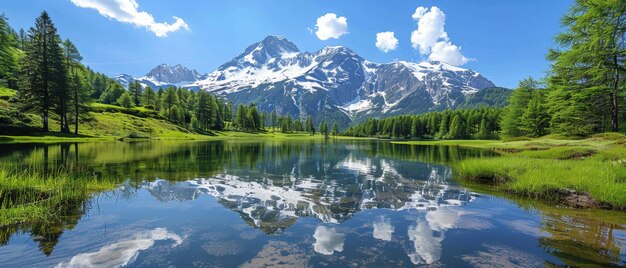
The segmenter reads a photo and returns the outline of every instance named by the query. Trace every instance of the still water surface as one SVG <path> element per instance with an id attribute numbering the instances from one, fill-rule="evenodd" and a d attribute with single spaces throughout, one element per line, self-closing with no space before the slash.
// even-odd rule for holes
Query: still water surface
<path id="1" fill-rule="evenodd" d="M 555 265 L 586 266 L 626 266 L 626 213 L 574 210 L 489 194 L 483 190 L 454 181 L 452 164 L 468 157 L 497 157 L 488 152 L 451 147 L 394 145 L 384 142 L 367 141 L 201 142 L 163 142 L 111 142 L 43 145 L 39 144 L 0 145 L 0 163 L 4 165 L 40 166 L 50 168 L 70 163 L 77 164 L 120 183 L 118 188 L 96 195 L 73 208 L 60 220 L 0 228 L 0 267 L 81 267 L 85 266 L 172 267 L 189 267 L 330 266 L 381 267 L 425 265 L 461 267 L 482 266 L 535 267 Z"/>

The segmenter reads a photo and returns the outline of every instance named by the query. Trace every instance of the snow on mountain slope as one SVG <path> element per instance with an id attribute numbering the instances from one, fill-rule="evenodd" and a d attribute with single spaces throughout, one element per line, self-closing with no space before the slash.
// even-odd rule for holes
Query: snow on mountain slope
<path id="1" fill-rule="evenodd" d="M 350 49 L 342 46 L 326 47 L 314 53 L 300 52 L 296 46 L 282 36 L 268 36 L 263 40 L 250 46 L 241 54 L 207 75 L 206 79 L 196 82 L 192 86 L 213 92 L 237 103 L 255 102 L 261 109 L 274 110 L 300 118 L 312 115 L 316 121 L 329 120 L 344 122 L 350 122 L 372 116 L 385 116 L 406 113 L 418 113 L 454 107 L 462 102 L 465 96 L 479 91 L 484 88 L 493 87 L 493 83 L 474 71 L 435 61 L 418 63 L 401 61 L 382 64 L 366 61 Z M 273 98 L 258 98 L 264 96 Z"/>
<path id="2" fill-rule="evenodd" d="M 124 74 L 114 77 L 114 79 L 121 83 L 124 87 L 128 88 L 128 84 L 133 81 L 138 81 L 143 86 L 150 86 L 153 88 L 158 88 L 172 86 L 182 87 L 206 78 L 206 75 L 201 75 L 195 70 L 190 69 L 179 64 L 172 66 L 165 64 L 161 64 L 154 68 L 144 76 L 140 77 L 134 77 Z"/>
<path id="3" fill-rule="evenodd" d="M 312 115 L 315 125 L 324 120 L 337 122 L 342 126 L 371 117 L 382 117 L 410 113 L 419 113 L 456 107 L 462 103 L 466 97 L 483 89 L 494 87 L 493 83 L 475 71 L 458 67 L 442 62 L 432 61 L 417 63 L 402 61 L 387 63 L 374 63 L 366 60 L 348 48 L 341 46 L 329 46 L 312 53 L 300 51 L 296 45 L 281 36 L 270 35 L 262 40 L 247 47 L 244 52 L 206 75 L 200 75 L 194 70 L 190 70 L 179 65 L 173 67 L 165 65 L 159 66 L 143 77 L 137 78 L 142 84 L 154 86 L 175 85 L 210 91 L 235 103 L 254 103 L 263 111 L 275 111 L 280 114 L 302 119 Z"/>

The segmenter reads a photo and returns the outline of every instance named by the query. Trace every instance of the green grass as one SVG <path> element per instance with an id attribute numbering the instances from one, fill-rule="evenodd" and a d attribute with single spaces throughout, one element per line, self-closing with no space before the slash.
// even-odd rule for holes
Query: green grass
<path id="1" fill-rule="evenodd" d="M 80 170 L 64 167 L 45 173 L 30 168 L 21 170 L 6 168 L 0 169 L 0 226 L 4 226 L 26 222 L 43 222 L 53 220 L 65 210 L 68 204 L 82 204 L 94 193 L 114 188 L 116 183 L 106 180 L 99 179 L 95 174 Z"/>
<path id="2" fill-rule="evenodd" d="M 454 167 L 455 174 L 462 178 L 480 182 L 497 183 L 503 190 L 536 198 L 549 199 L 557 198 L 552 194 L 561 189 L 572 189 L 578 192 L 585 192 L 598 201 L 608 203 L 620 207 L 626 207 L 626 169 L 621 165 L 604 161 L 590 160 L 580 161 L 568 160 L 540 159 L 525 157 L 510 156 L 485 159 L 470 159 L 462 161 Z"/>
<path id="3" fill-rule="evenodd" d="M 8 99 L 16 94 L 16 91 L 12 89 L 0 87 L 0 99 L 8 100 Z"/>
<path id="4" fill-rule="evenodd" d="M 144 107 L 124 108 L 119 106 L 99 103 L 92 103 L 89 119 L 83 119 L 79 127 L 79 136 L 59 133 L 59 128 L 57 118 L 52 117 L 50 121 L 50 133 L 36 133 L 37 129 L 41 128 L 41 121 L 40 116 L 32 114 L 26 114 L 29 118 L 27 126 L 27 135 L 0 135 L 0 143 L 14 143 L 43 142 L 48 143 L 74 141 L 109 141 L 115 139 L 134 139 L 139 138 L 143 139 L 170 140 L 214 140 L 237 139 L 296 139 L 300 140 L 309 139 L 320 139 L 325 138 L 319 134 L 312 136 L 305 132 L 289 133 L 282 133 L 276 130 L 263 131 L 255 133 L 250 133 L 235 131 L 221 131 L 210 133 L 200 133 L 186 129 L 167 120 L 156 112 Z M 328 138 L 341 139 L 353 139 L 355 138 L 338 136 Z M 9 125 L 9 129 L 13 126 Z"/>
<path id="5" fill-rule="evenodd" d="M 496 184 L 496 189 L 525 196 L 556 201 L 558 192 L 565 189 L 570 189 L 580 193 L 586 193 L 597 201 L 609 204 L 616 208 L 626 208 L 626 138 L 623 134 L 615 133 L 604 133 L 585 138 L 571 138 L 552 135 L 535 139 L 518 139 L 506 141 L 450 140 L 396 142 L 406 144 L 433 145 L 443 145 L 476 148 L 485 148 L 500 153 L 500 157 L 463 160 L 454 166 L 456 176 L 462 180 L 467 180 L 481 183 Z"/>

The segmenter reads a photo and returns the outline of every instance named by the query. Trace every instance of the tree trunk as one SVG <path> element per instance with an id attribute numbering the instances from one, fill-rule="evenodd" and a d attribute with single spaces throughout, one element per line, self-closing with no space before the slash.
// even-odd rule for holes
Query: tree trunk
<path id="1" fill-rule="evenodd" d="M 74 91 L 74 100 L 75 118 L 75 127 L 74 134 L 78 135 L 79 121 L 79 112 L 78 110 L 79 106 L 78 101 L 78 97 L 77 88 L 75 88 Z"/>
<path id="2" fill-rule="evenodd" d="M 611 131 L 616 132 L 620 131 L 619 130 L 619 118 L 618 116 L 619 112 L 618 101 L 619 95 L 618 97 L 619 79 L 619 71 L 617 67 L 618 65 L 618 60 L 617 55 L 613 55 L 613 61 L 615 68 L 615 72 L 613 88 L 611 104 Z"/>
<path id="3" fill-rule="evenodd" d="M 47 132 L 49 131 L 48 120 L 48 113 L 47 109 L 44 109 L 42 116 L 43 121 L 43 125 L 42 130 L 43 132 Z"/>

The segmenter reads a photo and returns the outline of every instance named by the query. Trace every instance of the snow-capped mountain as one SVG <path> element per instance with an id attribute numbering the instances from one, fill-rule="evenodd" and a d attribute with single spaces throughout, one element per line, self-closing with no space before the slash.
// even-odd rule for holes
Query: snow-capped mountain
<path id="1" fill-rule="evenodd" d="M 295 45 L 282 36 L 270 36 L 250 46 L 241 54 L 207 75 L 206 79 L 196 82 L 193 86 L 218 94 L 236 103 L 256 103 L 261 110 L 272 111 L 297 118 L 305 118 L 311 114 L 316 122 L 324 120 L 335 121 L 343 125 L 374 116 L 387 116 L 408 113 L 418 113 L 455 107 L 463 102 L 466 96 L 485 88 L 494 87 L 493 83 L 474 71 L 435 61 L 416 63 L 402 61 L 382 64 L 367 61 L 348 48 L 342 46 L 326 47 L 314 53 L 300 52 Z"/>
<path id="2" fill-rule="evenodd" d="M 135 78 L 143 84 L 155 87 L 167 85 L 176 85 L 188 88 L 206 90 L 230 100 L 236 105 L 240 103 L 255 103 L 261 111 L 274 111 L 281 115 L 290 115 L 294 118 L 303 119 L 312 115 L 316 125 L 323 120 L 338 123 L 343 126 L 372 117 L 382 117 L 410 113 L 419 113 L 457 107 L 469 96 L 483 89 L 495 87 L 493 83 L 475 71 L 453 66 L 443 62 L 432 61 L 417 63 L 402 61 L 387 63 L 376 63 L 365 60 L 353 51 L 343 46 L 325 47 L 313 53 L 300 51 L 297 46 L 282 36 L 271 35 L 247 47 L 244 52 L 206 75 L 200 75 L 194 70 L 190 70 L 179 65 L 174 66 L 160 65 L 143 77 Z M 129 78 L 121 77 L 117 80 L 123 83 Z"/>
<path id="3" fill-rule="evenodd" d="M 133 81 L 137 81 L 144 86 L 150 86 L 154 88 L 158 88 L 172 86 L 185 86 L 201 80 L 206 79 L 206 75 L 199 74 L 196 70 L 190 69 L 179 64 L 172 66 L 165 64 L 161 64 L 153 69 L 144 76 L 140 77 L 133 77 L 129 75 L 123 74 L 114 77 L 114 79 L 121 83 L 123 86 L 127 88 L 129 83 Z"/>
<path id="4" fill-rule="evenodd" d="M 124 88 L 128 88 L 130 82 L 134 81 L 135 78 L 131 75 L 125 74 L 121 74 L 114 77 L 112 78 L 121 84 Z"/>

